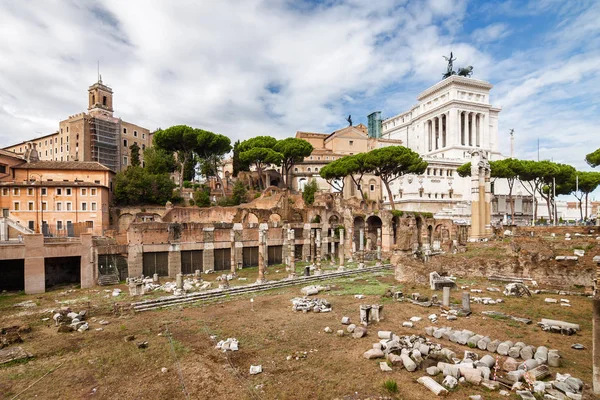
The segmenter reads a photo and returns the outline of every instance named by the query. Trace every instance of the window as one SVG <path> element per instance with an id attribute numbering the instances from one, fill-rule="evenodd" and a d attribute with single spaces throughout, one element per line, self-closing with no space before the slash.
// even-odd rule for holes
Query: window
<path id="1" fill-rule="evenodd" d="M 48 145 L 48 141 L 46 140 L 45 139 L 44 145 L 47 146 Z"/>
<path id="2" fill-rule="evenodd" d="M 59 202 L 55 203 L 56 212 L 57 211 L 62 211 L 62 202 Z"/>
<path id="3" fill-rule="evenodd" d="M 33 221 L 28 221 L 28 227 L 30 230 L 34 230 L 35 228 L 35 222 Z"/>
<path id="4" fill-rule="evenodd" d="M 100 184 L 100 180 L 96 180 L 94 181 L 96 184 Z"/>
<path id="5" fill-rule="evenodd" d="M 47 202 L 42 202 L 42 211 L 47 211 Z"/>
<path id="6" fill-rule="evenodd" d="M 142 150 L 145 150 L 145 144 L 142 144 L 141 146 Z"/>
<path id="7" fill-rule="evenodd" d="M 63 229 L 63 225 L 62 221 L 56 221 L 56 226 L 57 230 L 61 230 Z"/>
<path id="8" fill-rule="evenodd" d="M 20 195 L 20 189 L 18 188 L 13 188 L 13 195 L 18 196 Z"/>
<path id="9" fill-rule="evenodd" d="M 20 202 L 16 201 L 18 202 L 13 202 L 13 210 L 15 211 L 19 211 L 20 209 Z"/>
<path id="10" fill-rule="evenodd" d="M 81 205 L 81 210 L 83 211 L 87 211 L 87 204 L 86 202 L 82 202 Z"/>
<path id="11" fill-rule="evenodd" d="M 134 130 L 134 132 L 133 136 L 136 137 L 137 137 L 137 131 Z"/>
<path id="12" fill-rule="evenodd" d="M 128 158 L 129 157 L 125 156 L 123 158 L 123 165 L 128 165 Z"/>
<path id="13" fill-rule="evenodd" d="M 370 186 L 370 191 L 374 191 L 375 190 L 375 186 L 376 185 L 372 184 Z"/>
<path id="14" fill-rule="evenodd" d="M 72 211 L 72 203 L 70 202 L 66 202 L 66 211 Z"/>
<path id="15" fill-rule="evenodd" d="M 67 229 L 69 226 L 70 225 L 72 225 L 72 221 L 68 220 L 67 219 L 66 224 Z"/>
<path id="16" fill-rule="evenodd" d="M 107 97 L 105 96 L 103 96 L 103 106 L 107 106 Z"/>
<path id="17" fill-rule="evenodd" d="M 86 196 L 87 194 L 87 189 L 85 188 L 81 188 L 81 194 L 82 196 Z"/>
<path id="18" fill-rule="evenodd" d="M 65 188 L 65 195 L 70 196 L 72 195 L 72 189 L 70 188 Z"/>
<path id="19" fill-rule="evenodd" d="M 8 196 L 9 194 L 9 189 L 7 188 L 2 188 L 2 195 L 4 196 Z"/>
<path id="20" fill-rule="evenodd" d="M 47 194 L 47 188 L 41 188 L 41 194 L 42 196 L 46 196 Z"/>
<path id="21" fill-rule="evenodd" d="M 142 133 L 142 139 L 145 139 L 145 133 Z"/>
<path id="22" fill-rule="evenodd" d="M 315 172 L 318 172 L 319 169 L 317 168 L 315 168 Z"/>
<path id="23" fill-rule="evenodd" d="M 127 139 L 124 139 L 123 142 L 124 147 L 127 147 L 128 146 L 128 142 Z"/>
<path id="24" fill-rule="evenodd" d="M 310 167 L 306 169 L 308 170 L 306 171 L 311 172 L 311 168 Z"/>
<path id="25" fill-rule="evenodd" d="M 295 167 L 294 172 L 298 172 L 298 168 L 296 168 Z"/>
<path id="26" fill-rule="evenodd" d="M 93 221 L 85 221 L 86 225 L 86 228 L 90 228 L 93 229 Z"/>
<path id="27" fill-rule="evenodd" d="M 62 188 L 56 188 L 56 195 L 58 196 L 62 195 Z"/>
<path id="28" fill-rule="evenodd" d="M 123 128 L 123 133 L 126 134 L 127 134 L 127 128 Z"/>
<path id="29" fill-rule="evenodd" d="M 95 188 L 91 188 L 90 191 L 90 195 L 92 196 L 96 196 L 97 189 Z"/>
<path id="30" fill-rule="evenodd" d="M 0 165 L 0 173 L 6 173 L 6 165 Z"/>
<path id="31" fill-rule="evenodd" d="M 28 202 L 28 210 L 30 211 L 34 211 L 34 202 Z"/>
<path id="32" fill-rule="evenodd" d="M 27 195 L 29 196 L 33 196 L 34 194 L 34 189 L 32 188 L 27 188 Z"/>
<path id="33" fill-rule="evenodd" d="M 353 146 L 354 141 L 352 140 L 350 140 L 349 143 L 350 146 Z"/>
<path id="34" fill-rule="evenodd" d="M 95 202 L 91 202 L 91 211 L 97 211 L 97 203 Z"/>

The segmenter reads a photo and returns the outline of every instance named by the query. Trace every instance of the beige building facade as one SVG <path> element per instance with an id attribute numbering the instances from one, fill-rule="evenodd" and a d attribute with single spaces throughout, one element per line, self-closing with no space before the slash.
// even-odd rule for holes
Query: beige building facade
<path id="1" fill-rule="evenodd" d="M 123 120 L 114 116 L 112 88 L 104 84 L 100 77 L 97 82 L 88 88 L 88 111 L 75 114 L 59 122 L 59 130 L 52 134 L 22 142 L 4 148 L 16 154 L 24 154 L 28 143 L 35 142 L 40 160 L 49 161 L 93 161 L 98 162 L 116 172 L 126 168 L 131 162 L 130 146 L 136 143 L 140 148 L 140 160 L 143 164 L 143 153 L 146 148 L 152 145 L 152 138 L 149 130 L 138 125 Z"/>
<path id="2" fill-rule="evenodd" d="M 28 229 L 12 230 L 14 236 L 21 232 L 29 232 L 42 233 L 46 236 L 77 236 L 84 232 L 101 236 L 109 224 L 109 204 L 111 196 L 114 174 L 109 168 L 97 162 L 57 161 L 41 161 L 31 156 L 36 144 L 29 144 L 29 160 L 3 152 L 0 156 L 0 169 L 7 172 L 0 176 L 0 208 L 3 222 L 16 228 L 23 227 Z M 15 239 L 8 232 L 5 225 L 2 234 L 4 240 Z"/>
<path id="3" fill-rule="evenodd" d="M 335 131 L 329 134 L 298 131 L 294 137 L 305 140 L 313 145 L 314 149 L 312 153 L 301 162 L 296 164 L 292 173 L 292 188 L 302 191 L 305 185 L 313 179 L 317 182 L 320 191 L 337 191 L 319 175 L 320 169 L 330 162 L 346 156 L 367 152 L 376 148 L 393 145 L 403 145 L 401 140 L 384 139 L 369 137 L 367 127 L 362 124 L 355 126 L 349 126 Z M 379 178 L 373 175 L 364 175 L 361 181 L 361 189 L 366 199 L 377 201 L 382 200 L 382 184 Z M 350 177 L 345 177 L 343 198 L 360 197 L 360 191 Z"/>

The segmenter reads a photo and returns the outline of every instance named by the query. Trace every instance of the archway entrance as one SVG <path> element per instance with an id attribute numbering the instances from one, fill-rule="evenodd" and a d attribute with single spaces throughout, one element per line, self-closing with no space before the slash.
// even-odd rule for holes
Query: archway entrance
<path id="1" fill-rule="evenodd" d="M 375 250 L 377 246 L 377 230 L 382 228 L 382 223 L 381 219 L 377 216 L 370 216 L 367 220 L 367 250 Z"/>
<path id="2" fill-rule="evenodd" d="M 353 242 L 355 246 L 355 251 L 359 251 L 360 249 L 360 230 L 365 228 L 365 222 L 363 217 L 359 216 L 358 216 L 354 218 L 353 229 Z"/>

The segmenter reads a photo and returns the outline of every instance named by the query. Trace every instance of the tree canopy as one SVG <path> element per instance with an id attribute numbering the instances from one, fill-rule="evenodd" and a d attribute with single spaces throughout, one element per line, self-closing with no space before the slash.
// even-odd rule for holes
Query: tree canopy
<path id="1" fill-rule="evenodd" d="M 131 205 L 152 204 L 163 205 L 173 197 L 173 190 L 176 186 L 170 178 L 168 174 L 152 174 L 143 168 L 136 166 L 131 166 L 125 170 L 118 173 L 115 177 L 115 181 L 114 200 L 116 205 Z"/>
<path id="2" fill-rule="evenodd" d="M 166 173 L 169 174 L 173 172 L 177 168 L 175 159 L 172 152 L 168 152 L 164 150 L 157 147 L 148 147 L 144 152 L 144 169 L 150 174 L 162 174 Z"/>
<path id="3" fill-rule="evenodd" d="M 586 155 L 585 159 L 588 164 L 592 167 L 597 167 L 600 163 L 600 148 L 593 152 Z"/>
<path id="4" fill-rule="evenodd" d="M 335 190 L 343 194 L 345 183 L 345 177 L 349 175 L 348 165 L 348 161 L 346 157 L 344 157 L 333 161 L 325 165 L 319 172 L 320 176 L 327 181 L 328 184 Z"/>
<path id="5" fill-rule="evenodd" d="M 389 185 L 393 181 L 403 175 L 408 174 L 421 174 L 426 170 L 428 163 L 422 159 L 420 155 L 410 149 L 403 146 L 390 146 L 372 150 L 368 153 L 364 153 L 365 161 L 365 165 L 370 172 L 379 177 L 386 187 L 392 210 L 395 210 L 395 202 Z"/>
<path id="6" fill-rule="evenodd" d="M 277 142 L 277 139 L 269 136 L 258 136 L 247 140 L 240 143 L 239 148 L 240 153 L 239 154 L 240 161 L 248 166 L 255 165 L 259 178 L 259 185 L 261 190 L 267 186 L 263 182 L 263 169 L 270 164 L 281 165 L 282 158 L 282 154 L 273 149 Z"/>
<path id="7" fill-rule="evenodd" d="M 310 156 L 310 155 L 314 149 L 312 145 L 304 139 L 292 138 L 288 138 L 277 141 L 272 149 L 281 154 L 282 174 L 286 185 L 289 186 L 289 176 L 294 164 L 303 161 L 304 158 Z"/>
<path id="8" fill-rule="evenodd" d="M 140 166 L 140 148 L 137 144 L 136 142 L 129 147 L 130 151 L 131 166 Z"/>
<path id="9" fill-rule="evenodd" d="M 163 150 L 176 153 L 179 166 L 180 178 L 179 187 L 181 192 L 183 184 L 186 163 L 192 158 L 198 142 L 197 138 L 198 132 L 194 128 L 184 125 L 176 125 L 165 129 L 156 131 L 154 135 L 153 142 L 154 146 Z"/>

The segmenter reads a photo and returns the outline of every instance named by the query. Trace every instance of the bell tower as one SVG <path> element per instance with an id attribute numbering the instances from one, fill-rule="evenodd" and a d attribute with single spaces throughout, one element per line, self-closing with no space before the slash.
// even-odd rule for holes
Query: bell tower
<path id="1" fill-rule="evenodd" d="M 111 88 L 103 84 L 101 75 L 98 76 L 98 81 L 88 88 L 89 98 L 89 103 L 88 110 L 91 115 L 100 114 L 113 117 L 113 92 Z"/>

